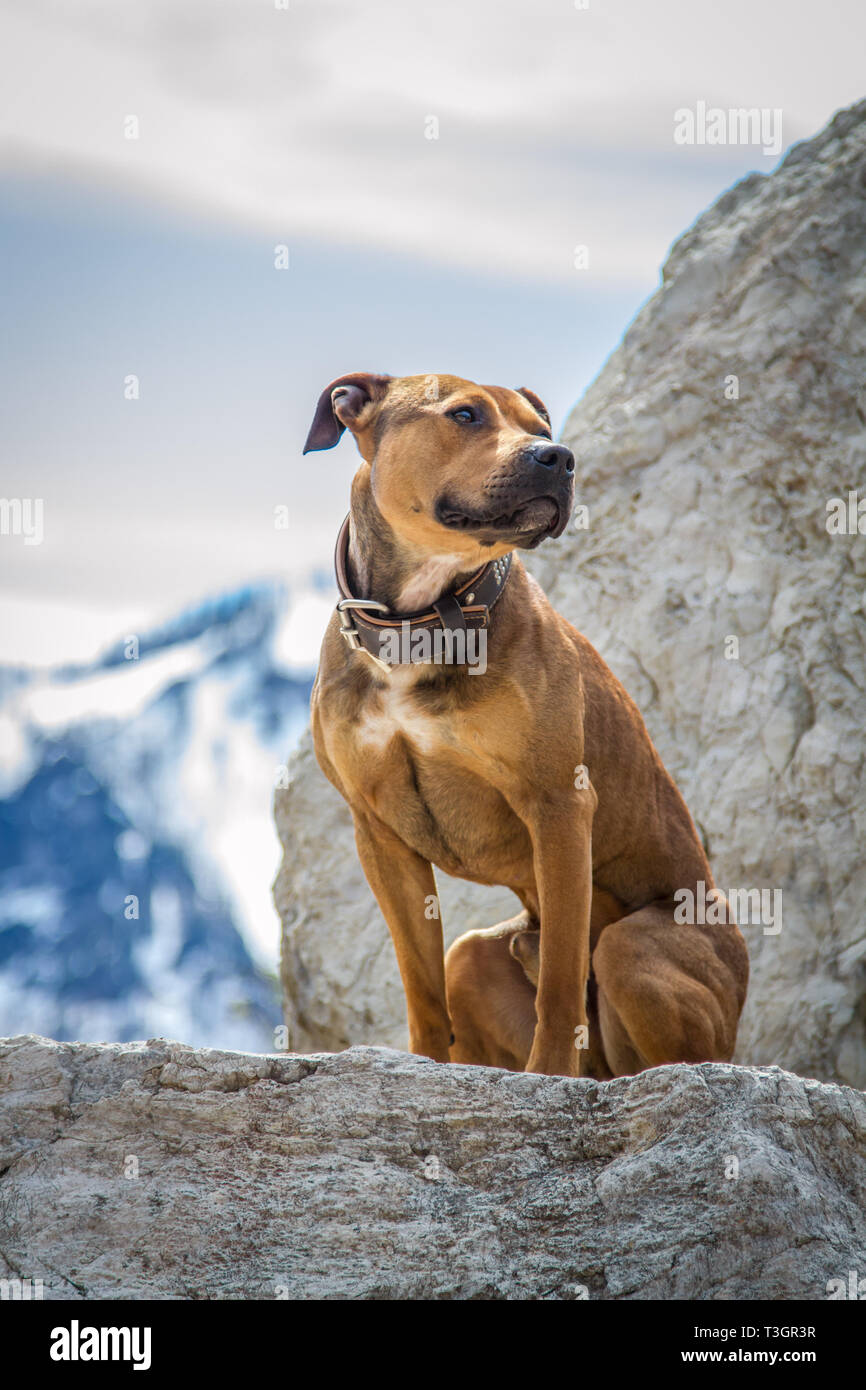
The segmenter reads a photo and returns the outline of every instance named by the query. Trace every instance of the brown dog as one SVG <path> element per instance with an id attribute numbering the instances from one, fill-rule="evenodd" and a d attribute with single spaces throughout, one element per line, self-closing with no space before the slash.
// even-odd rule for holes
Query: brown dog
<path id="1" fill-rule="evenodd" d="M 736 925 L 685 925 L 674 918 L 676 890 L 711 891 L 711 872 L 686 806 L 651 742 L 637 708 L 589 643 L 555 611 L 513 552 L 562 533 L 573 502 L 573 457 L 552 441 L 547 411 L 535 395 L 446 376 L 394 378 L 358 372 L 334 381 L 322 394 L 304 451 L 334 447 L 348 426 L 362 455 L 336 557 L 341 603 L 326 633 L 312 699 L 312 726 L 318 763 L 352 809 L 360 861 L 390 929 L 406 994 L 411 1051 L 434 1058 L 604 1079 L 667 1062 L 730 1059 L 749 974 L 746 946 Z M 515 920 L 458 938 L 444 960 L 433 864 L 453 876 L 511 888 L 525 908 Z"/>

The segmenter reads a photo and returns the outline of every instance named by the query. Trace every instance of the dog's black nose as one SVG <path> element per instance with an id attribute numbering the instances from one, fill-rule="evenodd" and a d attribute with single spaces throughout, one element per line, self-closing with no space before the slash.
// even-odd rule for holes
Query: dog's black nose
<path id="1" fill-rule="evenodd" d="M 571 474 L 574 470 L 574 457 L 571 450 L 564 446 L 546 442 L 530 445 L 525 452 L 526 456 L 542 467 Z"/>

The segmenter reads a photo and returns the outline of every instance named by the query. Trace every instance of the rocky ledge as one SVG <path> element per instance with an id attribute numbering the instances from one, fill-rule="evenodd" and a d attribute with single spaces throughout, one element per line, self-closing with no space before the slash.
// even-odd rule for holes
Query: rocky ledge
<path id="1" fill-rule="evenodd" d="M 387 1048 L 355 1047 L 339 1054 L 265 1055 L 195 1049 L 163 1040 L 115 1045 L 66 1043 L 28 1036 L 0 1041 L 0 1290 L 6 1298 L 37 1289 L 45 1299 L 349 1299 L 823 1299 L 849 1295 L 851 1279 L 866 1276 L 866 1096 L 846 1087 L 803 1079 L 780 1069 L 716 1064 L 670 1066 L 604 1084 L 428 1062 Z"/>

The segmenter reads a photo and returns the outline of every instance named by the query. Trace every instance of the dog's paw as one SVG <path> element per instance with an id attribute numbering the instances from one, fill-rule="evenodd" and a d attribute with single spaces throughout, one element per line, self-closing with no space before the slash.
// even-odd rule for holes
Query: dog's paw
<path id="1" fill-rule="evenodd" d="M 509 946 L 510 953 L 518 961 L 530 983 L 537 988 L 539 975 L 540 947 L 540 930 L 535 930 L 518 931 L 511 939 Z"/>

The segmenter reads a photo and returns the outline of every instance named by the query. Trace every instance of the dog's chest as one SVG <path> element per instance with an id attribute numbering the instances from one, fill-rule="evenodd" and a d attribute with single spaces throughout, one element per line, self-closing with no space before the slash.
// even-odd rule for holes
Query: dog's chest
<path id="1" fill-rule="evenodd" d="M 413 688 L 412 673 L 397 669 L 373 699 L 368 700 L 354 727 L 354 784 L 367 804 L 415 851 L 448 872 L 486 882 L 510 882 L 514 861 L 526 854 L 526 834 L 487 774 L 487 758 L 477 722 L 460 710 L 431 710 Z"/>
<path id="2" fill-rule="evenodd" d="M 418 753 L 431 757 L 455 740 L 450 716 L 426 708 L 417 698 L 415 690 L 414 672 L 395 668 L 390 674 L 386 685 L 378 689 L 376 695 L 367 701 L 355 728 L 356 742 L 366 755 L 383 754 L 399 735 Z"/>

